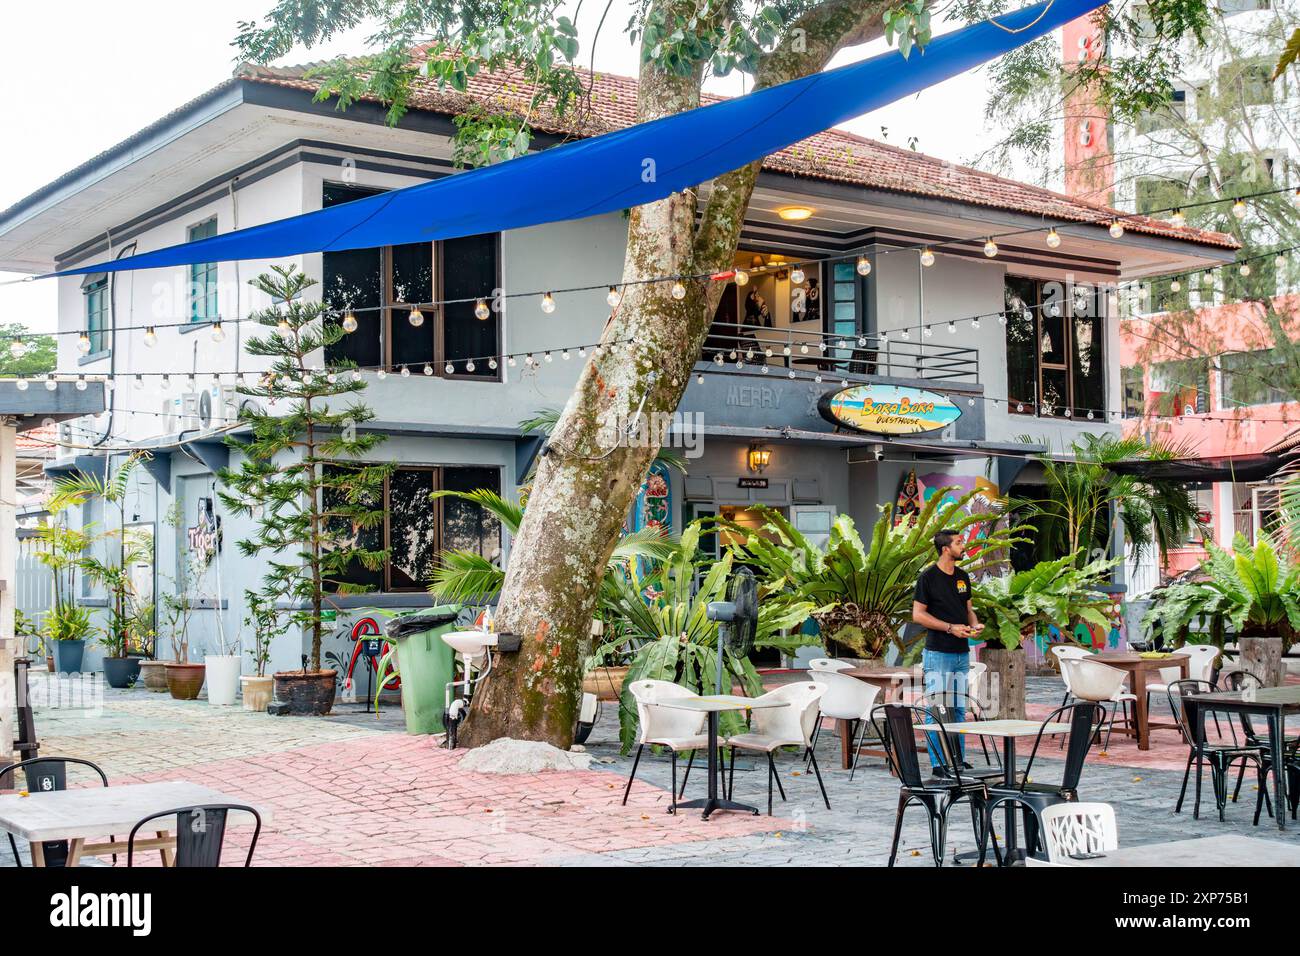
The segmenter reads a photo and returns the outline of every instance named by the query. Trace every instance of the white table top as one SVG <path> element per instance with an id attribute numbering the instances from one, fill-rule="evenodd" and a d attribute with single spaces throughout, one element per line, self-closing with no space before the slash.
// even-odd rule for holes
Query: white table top
<path id="1" fill-rule="evenodd" d="M 734 695 L 711 695 L 707 696 L 672 698 L 653 701 L 657 705 L 677 709 L 704 712 L 716 712 L 784 707 L 789 706 L 787 701 L 764 700 L 760 698 L 751 698 Z"/>
<path id="2" fill-rule="evenodd" d="M 1228 867 L 1252 866 L 1283 867 L 1300 867 L 1300 846 L 1276 841 L 1231 835 L 1221 835 L 1170 842 L 1121 848 L 1094 859 L 1065 859 L 1054 865 L 1031 859 L 1026 861 L 1030 865 L 1051 865 L 1077 867 L 1221 866 Z"/>
<path id="3" fill-rule="evenodd" d="M 1009 719 L 943 723 L 944 730 L 950 733 L 997 737 L 1029 737 L 1038 735 L 1041 729 L 1044 734 L 1069 733 L 1070 725 L 1062 723 L 1045 724 L 1036 721 Z M 917 724 L 915 730 L 926 730 L 926 725 Z"/>
<path id="4" fill-rule="evenodd" d="M 226 803 L 251 805 L 249 801 L 196 784 L 180 781 L 101 787 L 87 787 L 49 793 L 33 793 L 26 797 L 16 794 L 0 796 L 0 828 L 28 841 L 44 841 L 106 837 L 110 834 L 124 839 L 134 825 L 151 814 L 191 805 Z M 258 806 L 264 823 L 269 822 L 271 813 Z"/>

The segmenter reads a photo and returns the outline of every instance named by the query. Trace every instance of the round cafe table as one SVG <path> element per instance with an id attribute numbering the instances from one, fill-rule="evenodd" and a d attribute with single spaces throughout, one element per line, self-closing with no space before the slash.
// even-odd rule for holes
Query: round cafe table
<path id="1" fill-rule="evenodd" d="M 735 802 L 719 796 L 717 785 L 719 767 L 717 762 L 719 714 L 723 712 L 775 708 L 789 706 L 788 702 L 723 694 L 692 697 L 674 698 L 655 702 L 657 706 L 708 713 L 708 792 L 706 798 L 676 803 L 678 809 L 702 808 L 702 819 L 707 820 L 712 813 L 719 810 L 743 811 L 758 815 L 759 808 Z"/>

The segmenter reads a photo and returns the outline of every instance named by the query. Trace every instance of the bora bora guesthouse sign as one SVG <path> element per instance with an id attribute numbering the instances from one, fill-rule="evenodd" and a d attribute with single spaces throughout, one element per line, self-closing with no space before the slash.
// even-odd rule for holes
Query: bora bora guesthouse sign
<path id="1" fill-rule="evenodd" d="M 865 433 L 887 435 L 910 435 L 940 430 L 955 422 L 961 415 L 961 410 L 945 396 L 923 389 L 877 384 L 860 384 L 829 393 L 821 398 L 819 405 L 820 414 L 832 423 Z"/>

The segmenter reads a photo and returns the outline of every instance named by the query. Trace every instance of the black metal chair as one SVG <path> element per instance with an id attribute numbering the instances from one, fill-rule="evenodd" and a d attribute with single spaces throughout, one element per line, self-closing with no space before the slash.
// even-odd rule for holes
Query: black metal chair
<path id="1" fill-rule="evenodd" d="M 1014 787 L 989 783 L 989 799 L 986 806 L 984 828 L 992 838 L 996 863 L 1003 866 L 993 825 L 993 811 L 1008 804 L 1020 807 L 1023 814 L 1026 852 L 1032 854 L 1040 851 L 1041 812 L 1049 806 L 1078 801 L 1078 786 L 1087 754 L 1106 712 L 1097 702 L 1079 702 L 1058 708 L 1043 721 L 1024 769 L 1017 772 L 1018 781 Z M 1065 759 L 1059 783 L 1032 782 L 1033 767 L 1050 723 L 1069 723 Z M 983 864 L 985 847 L 982 839 L 980 865 Z"/>
<path id="2" fill-rule="evenodd" d="M 1187 695 L 1210 693 L 1214 691 L 1213 685 L 1203 679 L 1180 679 L 1168 685 L 1167 693 L 1170 706 L 1189 752 L 1179 797 L 1174 812 L 1181 813 L 1192 768 L 1195 762 L 1198 776 L 1193 815 L 1194 819 L 1199 819 L 1201 791 L 1201 769 L 1206 762 L 1211 768 L 1212 783 L 1219 819 L 1223 822 L 1227 798 L 1227 777 L 1233 765 L 1240 761 L 1242 773 L 1247 763 L 1255 763 L 1261 794 L 1265 791 L 1263 754 L 1267 745 L 1248 742 L 1254 731 L 1248 732 L 1248 741 L 1229 744 L 1214 744 L 1203 740 L 1198 744 L 1198 729 L 1201 725 L 1200 707 L 1187 699 Z M 1250 725 L 1248 719 L 1242 719 L 1243 732 L 1247 732 Z"/>
<path id="3" fill-rule="evenodd" d="M 16 781 L 16 772 L 22 770 L 28 792 L 44 793 L 67 790 L 67 770 L 69 765 L 87 766 L 98 776 L 104 787 L 109 787 L 107 776 L 98 765 L 85 759 L 69 757 L 48 756 L 27 759 L 0 769 L 0 790 L 17 788 L 12 786 Z M 50 867 L 65 867 L 69 853 L 69 841 L 47 841 L 42 843 L 45 866 Z M 8 836 L 17 867 L 22 865 L 17 844 L 11 832 Z M 10 787 L 5 785 L 8 777 Z M 116 853 L 112 857 L 116 863 Z"/>
<path id="4" fill-rule="evenodd" d="M 969 801 L 975 838 L 983 843 L 984 806 L 989 792 L 985 782 L 964 772 L 952 753 L 949 736 L 942 721 L 932 711 L 922 707 L 891 703 L 873 708 L 871 723 L 883 723 L 885 732 L 882 737 L 888 762 L 900 781 L 899 801 L 888 866 L 895 864 L 905 811 L 913 803 L 920 803 L 927 811 L 934 865 L 942 868 L 946 842 L 948 815 L 954 805 L 963 800 Z M 933 727 L 940 742 L 947 778 L 923 779 L 917 753 L 916 726 Z"/>
<path id="5" fill-rule="evenodd" d="M 132 867 L 137 833 L 148 824 L 166 817 L 175 817 L 174 832 L 176 836 L 175 866 L 197 868 L 219 867 L 229 812 L 242 811 L 254 817 L 255 827 L 243 866 L 250 866 L 262 826 L 261 816 L 254 807 L 236 804 L 209 804 L 183 807 L 154 814 L 137 822 L 128 835 L 127 866 Z"/>
<path id="6" fill-rule="evenodd" d="M 946 724 L 957 722 L 956 706 L 960 704 L 963 713 L 962 720 L 974 722 L 987 719 L 982 707 L 976 699 L 968 693 L 940 691 L 932 694 L 924 695 L 916 700 L 916 704 L 931 711 Z M 1004 774 L 1000 755 L 995 746 L 991 751 L 986 737 L 978 736 L 984 762 L 984 766 L 974 766 L 964 759 L 962 768 L 966 775 L 983 779 L 1001 779 Z M 965 748 L 958 746 L 960 735 L 949 734 L 949 750 L 954 754 L 962 753 Z"/>

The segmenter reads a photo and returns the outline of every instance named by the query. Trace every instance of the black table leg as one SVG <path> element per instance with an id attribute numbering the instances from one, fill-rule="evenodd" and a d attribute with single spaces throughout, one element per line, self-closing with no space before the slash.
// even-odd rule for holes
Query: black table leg
<path id="1" fill-rule="evenodd" d="M 1194 801 L 1193 819 L 1199 819 L 1199 811 L 1203 774 L 1203 757 L 1205 738 L 1204 715 L 1204 708 L 1197 706 L 1191 720 L 1195 731 L 1196 777 L 1196 791 Z M 1185 701 L 1181 704 L 1185 708 L 1191 705 Z"/>
<path id="2" fill-rule="evenodd" d="M 1020 805 L 1010 801 L 1005 804 L 1006 853 L 1004 859 L 1008 864 L 1021 858 L 1018 848 L 1018 841 L 1016 815 L 1021 809 Z M 1014 790 L 1016 786 L 1016 745 L 1014 736 L 1006 736 L 1004 740 L 1004 786 L 1009 790 Z"/>
<path id="3" fill-rule="evenodd" d="M 717 786 L 718 765 L 717 760 L 719 711 L 708 711 L 708 772 L 709 780 L 706 798 L 676 803 L 678 810 L 696 808 L 702 809 L 702 819 L 707 820 L 712 813 L 719 810 L 728 810 L 748 812 L 756 816 L 760 810 L 756 807 L 743 804 L 719 797 Z"/>
<path id="4" fill-rule="evenodd" d="M 1287 817 L 1286 786 L 1287 769 L 1284 756 L 1284 720 L 1282 710 L 1279 708 L 1269 713 L 1270 735 L 1270 746 L 1274 779 L 1274 799 L 1275 817 L 1279 830 L 1285 829 L 1285 822 Z"/>

